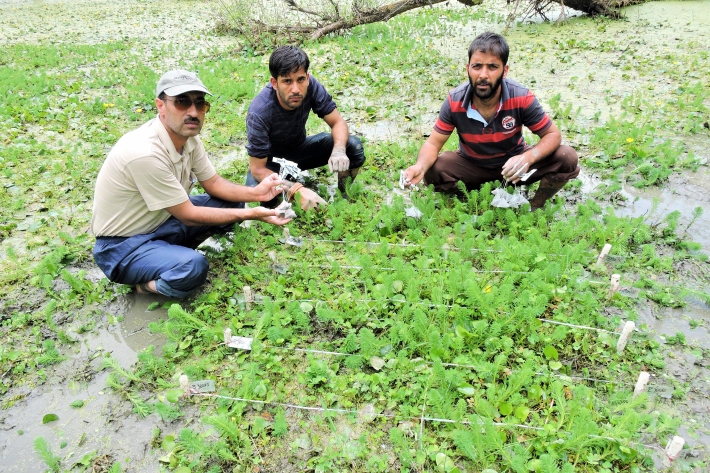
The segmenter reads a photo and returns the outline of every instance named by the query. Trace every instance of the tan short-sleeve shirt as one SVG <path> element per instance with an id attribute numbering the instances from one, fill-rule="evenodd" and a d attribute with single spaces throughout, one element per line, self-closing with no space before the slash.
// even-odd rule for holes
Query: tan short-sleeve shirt
<path id="1" fill-rule="evenodd" d="M 120 236 L 125 237 L 152 232 L 171 216 L 165 209 L 188 200 L 190 191 L 196 182 L 208 180 L 216 174 L 199 137 L 189 137 L 181 155 L 177 152 L 166 129 L 158 117 L 122 136 L 109 153 L 98 174 L 94 197 L 91 229 L 95 236 Z"/>

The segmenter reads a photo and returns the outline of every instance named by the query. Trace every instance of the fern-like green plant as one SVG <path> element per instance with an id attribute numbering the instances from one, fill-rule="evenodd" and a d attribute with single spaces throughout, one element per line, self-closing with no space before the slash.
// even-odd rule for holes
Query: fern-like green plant
<path id="1" fill-rule="evenodd" d="M 113 463 L 109 470 L 108 469 L 108 473 L 123 473 L 123 471 L 120 462 L 116 461 L 118 462 Z"/>
<path id="2" fill-rule="evenodd" d="M 143 418 L 149 416 L 153 411 L 153 407 L 144 400 L 136 393 L 129 392 L 125 394 L 127 398 L 133 405 L 133 410 L 139 417 Z"/>
<path id="3" fill-rule="evenodd" d="M 126 369 L 121 366 L 118 360 L 109 356 L 102 359 L 102 368 L 110 368 L 113 372 L 127 380 L 136 382 L 140 381 L 140 377 L 131 371 Z"/>
<path id="4" fill-rule="evenodd" d="M 44 437 L 38 437 L 34 439 L 34 451 L 52 472 L 60 472 L 61 458 L 53 453 L 49 444 Z"/>
<path id="5" fill-rule="evenodd" d="M 272 430 L 274 435 L 278 437 L 285 436 L 288 432 L 288 423 L 286 419 L 285 412 L 284 408 L 279 408 L 276 413 L 274 417 L 274 421 Z"/>
<path id="6" fill-rule="evenodd" d="M 237 424 L 228 417 L 223 415 L 207 416 L 204 420 L 207 425 L 212 425 L 219 434 L 236 447 L 243 447 L 251 443 L 250 442 L 243 432 L 239 429 Z"/>
<path id="7" fill-rule="evenodd" d="M 36 358 L 37 365 L 42 365 L 46 364 L 49 365 L 58 363 L 66 359 L 66 357 L 60 354 L 58 350 L 55 348 L 55 344 L 53 340 L 48 339 L 43 342 L 43 351 L 41 355 Z"/>

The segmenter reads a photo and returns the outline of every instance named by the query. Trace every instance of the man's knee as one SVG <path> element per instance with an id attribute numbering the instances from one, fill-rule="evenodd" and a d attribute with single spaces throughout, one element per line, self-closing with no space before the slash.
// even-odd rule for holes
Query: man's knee
<path id="1" fill-rule="evenodd" d="M 158 278 L 172 288 L 182 292 L 190 292 L 203 284 L 207 277 L 209 266 L 207 258 L 195 250 L 188 253 L 184 252 L 170 269 L 162 273 Z"/>
<path id="2" fill-rule="evenodd" d="M 570 171 L 578 167 L 579 158 L 577 152 L 571 147 L 567 145 L 560 145 L 555 153 L 555 158 L 562 163 L 563 168 Z"/>
<path id="3" fill-rule="evenodd" d="M 364 147 L 360 139 L 354 135 L 350 135 L 347 142 L 346 150 L 346 154 L 350 161 L 350 169 L 353 169 L 361 167 L 365 161 Z"/>

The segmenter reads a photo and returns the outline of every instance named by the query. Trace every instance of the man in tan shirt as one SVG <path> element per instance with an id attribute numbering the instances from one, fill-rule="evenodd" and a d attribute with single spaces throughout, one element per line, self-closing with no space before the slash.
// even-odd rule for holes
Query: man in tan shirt
<path id="1" fill-rule="evenodd" d="M 278 211 L 261 207 L 247 208 L 243 203 L 269 201 L 281 192 L 281 181 L 276 174 L 271 174 L 254 188 L 237 185 L 218 175 L 208 158 L 198 135 L 210 106 L 204 96 L 210 93 L 194 73 L 175 69 L 163 75 L 157 84 L 156 97 L 157 117 L 121 137 L 109 153 L 97 177 L 91 228 L 96 237 L 94 260 L 111 281 L 136 286 L 139 293 L 151 292 L 179 298 L 187 296 L 205 281 L 208 267 L 207 259 L 194 249 L 211 235 L 232 230 L 235 223 L 245 220 L 258 220 L 277 225 L 287 224 L 291 219 L 279 218 Z M 189 195 L 197 181 L 206 194 Z"/>

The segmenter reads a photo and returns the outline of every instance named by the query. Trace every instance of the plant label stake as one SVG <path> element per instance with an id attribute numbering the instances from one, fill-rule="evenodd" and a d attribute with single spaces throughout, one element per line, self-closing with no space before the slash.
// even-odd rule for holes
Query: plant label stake
<path id="1" fill-rule="evenodd" d="M 596 264 L 597 265 L 601 265 L 603 262 L 605 258 L 609 253 L 613 245 L 609 244 L 605 244 L 601 252 L 598 257 Z"/>
<path id="2" fill-rule="evenodd" d="M 685 442 L 683 438 L 678 436 L 674 436 L 672 440 L 668 443 L 665 449 L 665 453 L 666 453 L 669 459 L 674 460 L 678 458 L 683 447 Z"/>
<path id="3" fill-rule="evenodd" d="M 189 396 L 191 394 L 190 389 L 190 385 L 189 380 L 187 375 L 183 374 L 179 377 L 180 386 L 183 391 L 185 396 Z"/>
<path id="4" fill-rule="evenodd" d="M 645 390 L 650 378 L 650 374 L 648 372 L 642 371 L 639 375 L 638 379 L 633 392 L 633 397 L 636 397 L 645 391 Z"/>
<path id="5" fill-rule="evenodd" d="M 226 345 L 230 345 L 228 344 L 231 343 L 232 337 L 232 332 L 230 328 L 228 327 L 224 329 L 224 342 Z"/>
<path id="6" fill-rule="evenodd" d="M 617 353 L 622 353 L 624 350 L 628 341 L 629 337 L 631 333 L 634 329 L 635 325 L 633 321 L 627 321 L 625 324 L 620 337 L 617 344 Z"/>
<path id="7" fill-rule="evenodd" d="M 279 240 L 281 243 L 290 245 L 298 247 L 301 247 L 303 244 L 303 240 L 300 238 L 292 237 L 290 234 L 290 230 L 287 228 L 283 228 L 284 238 Z"/>
<path id="8" fill-rule="evenodd" d="M 251 305 L 254 300 L 250 287 L 251 286 L 244 286 L 243 290 L 245 299 L 245 305 L 247 310 L 251 310 Z M 230 332 L 230 336 L 231 338 L 231 334 Z"/>
<path id="9" fill-rule="evenodd" d="M 405 215 L 412 218 L 419 219 L 423 216 L 423 212 L 416 207 L 417 206 L 412 205 L 412 206 L 406 209 L 405 210 Z"/>
<path id="10" fill-rule="evenodd" d="M 233 336 L 228 344 L 226 345 L 232 348 L 245 350 L 250 351 L 251 349 L 253 338 Z"/>
<path id="11" fill-rule="evenodd" d="M 216 391 L 215 382 L 212 380 L 201 380 L 199 381 L 194 381 L 189 383 L 189 386 L 192 393 L 207 393 Z"/>
<path id="12" fill-rule="evenodd" d="M 417 185 L 413 185 L 406 177 L 403 169 L 400 171 L 399 184 L 400 189 L 404 190 L 408 187 L 412 190 L 416 190 L 418 189 Z"/>
<path id="13" fill-rule="evenodd" d="M 620 275 L 618 274 L 612 274 L 610 281 L 610 283 L 609 298 L 613 297 L 614 293 L 618 292 L 620 288 Z"/>

